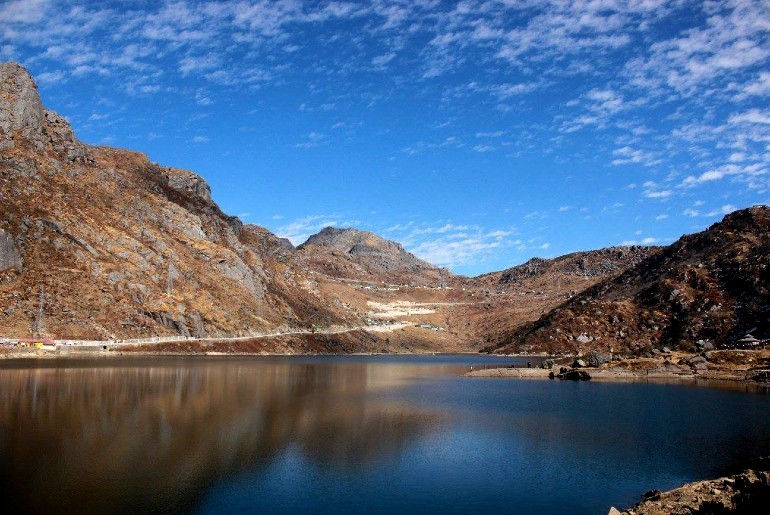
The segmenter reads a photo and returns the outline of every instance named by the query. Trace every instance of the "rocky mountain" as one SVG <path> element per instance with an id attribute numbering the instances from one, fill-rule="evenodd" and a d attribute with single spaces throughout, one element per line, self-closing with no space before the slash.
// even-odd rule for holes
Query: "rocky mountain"
<path id="1" fill-rule="evenodd" d="M 658 252 L 661 247 L 647 246 L 620 246 L 591 251 L 582 251 L 569 254 L 552 259 L 546 259 L 535 257 L 520 265 L 498 272 L 479 276 L 478 280 L 485 284 L 502 287 L 529 285 L 533 287 L 538 283 L 538 278 L 543 280 L 539 282 L 553 282 L 559 280 L 569 282 L 571 278 L 588 279 L 601 279 L 616 275 L 637 264 L 644 259 Z"/>
<path id="2" fill-rule="evenodd" d="M 171 335 L 219 337 L 273 335 L 252 341 L 219 343 L 216 352 L 332 352 L 473 350 L 472 340 L 450 330 L 450 306 L 466 293 L 436 288 L 453 274 L 415 258 L 399 245 L 363 231 L 326 229 L 298 249 L 261 226 L 246 224 L 226 214 L 213 202 L 208 184 L 196 173 L 153 163 L 142 153 L 81 143 L 64 117 L 44 108 L 32 76 L 17 63 L 0 64 L 0 334 L 16 337 L 50 337 L 73 339 L 111 339 Z M 153 347 L 171 352 L 192 350 L 171 345 Z M 391 284 L 414 284 L 393 291 Z M 421 323 L 441 331 L 416 327 Z"/>
<path id="3" fill-rule="evenodd" d="M 489 348 L 498 352 L 521 351 L 540 349 L 556 352 L 582 352 L 592 349 L 638 352 L 645 352 L 665 346 L 690 348 L 700 340 L 717 345 L 732 345 L 748 332 L 761 339 L 770 337 L 770 210 L 763 205 L 728 214 L 721 222 L 700 233 L 685 236 L 672 245 L 648 257 L 615 278 L 605 280 L 575 296 L 534 322 L 500 337 L 499 343 Z"/>
<path id="4" fill-rule="evenodd" d="M 503 351 L 532 349 L 571 350 L 586 346 L 637 349 L 709 338 L 717 344 L 749 330 L 759 337 L 767 337 L 768 271 L 767 211 L 759 208 L 732 215 L 705 233 L 686 237 L 670 248 L 622 247 L 577 253 L 550 260 L 535 259 L 517 267 L 469 280 L 420 260 L 396 243 L 362 230 L 326 228 L 298 248 L 264 228 L 227 216 L 212 200 L 209 185 L 196 173 L 153 163 L 142 153 L 81 143 L 64 117 L 44 108 L 32 77 L 20 64 L 0 64 L 0 333 L 17 337 L 47 335 L 62 338 L 104 339 L 162 335 L 225 336 L 271 334 L 240 346 L 242 352 L 471 351 L 485 346 Z M 221 343 L 215 351 L 238 350 L 234 343 Z"/>
<path id="5" fill-rule="evenodd" d="M 89 146 L 78 141 L 66 120 L 43 106 L 33 79 L 20 64 L 0 64 L 0 325 L 5 333 L 21 336 L 35 334 L 65 335 L 71 338 L 98 338 L 164 334 L 201 335 L 234 335 L 275 328 L 342 323 L 354 316 L 322 298 L 286 257 L 294 252 L 292 245 L 259 227 L 246 225 L 222 212 L 211 198 L 208 184 L 193 172 L 152 164 L 145 155 L 127 150 Z"/>
<path id="6" fill-rule="evenodd" d="M 361 280 L 367 280 L 373 277 L 392 283 L 401 283 L 436 284 L 449 279 L 453 276 L 448 270 L 442 269 L 420 259 L 408 252 L 397 242 L 386 240 L 376 234 L 351 228 L 326 227 L 318 233 L 309 237 L 299 248 L 300 253 L 316 268 L 332 276 Z"/>

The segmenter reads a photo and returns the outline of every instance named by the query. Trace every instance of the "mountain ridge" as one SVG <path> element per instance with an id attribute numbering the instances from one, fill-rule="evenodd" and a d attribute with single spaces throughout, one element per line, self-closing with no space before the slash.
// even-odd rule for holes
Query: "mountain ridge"
<path id="1" fill-rule="evenodd" d="M 692 349 L 699 340 L 722 346 L 732 346 L 747 332 L 759 338 L 770 338 L 770 209 L 766 206 L 756 206 L 729 214 L 703 232 L 687 235 L 614 278 L 605 280 L 587 289 L 537 320 L 518 328 L 488 349 L 497 352 L 534 349 L 579 352 L 590 349 L 613 350 L 638 353 L 666 347 Z"/>
<path id="2" fill-rule="evenodd" d="M 573 352 L 586 348 L 622 347 L 633 351 L 696 337 L 733 338 L 740 331 L 752 329 L 767 332 L 761 315 L 767 304 L 765 289 L 768 248 L 764 222 L 746 229 L 735 220 L 767 218 L 758 207 L 727 216 L 718 246 L 700 233 L 679 240 L 701 243 L 666 247 L 617 247 L 574 253 L 551 259 L 535 258 L 519 266 L 469 279 L 416 258 L 400 244 L 354 228 L 325 228 L 297 247 L 266 229 L 225 214 L 213 200 L 207 181 L 193 172 L 153 163 L 141 152 L 80 143 L 65 118 L 44 108 L 31 75 L 17 63 L 0 64 L 0 327 L 8 335 L 41 337 L 55 335 L 88 339 L 169 335 L 220 337 L 276 334 L 269 345 L 251 345 L 247 349 L 333 351 L 334 337 L 311 345 L 303 335 L 293 337 L 291 346 L 277 343 L 281 335 L 325 328 L 346 332 L 339 352 L 476 350 Z M 715 320 L 714 305 L 739 322 L 719 329 L 686 309 L 706 297 L 714 301 L 721 294 L 730 302 L 705 306 Z M 678 251 L 729 273 L 729 281 L 691 271 L 671 275 L 662 267 L 677 268 Z M 738 293 L 757 293 L 757 301 L 739 302 L 731 292 L 739 282 Z M 674 299 L 688 318 L 669 316 Z M 754 284 L 742 284 L 740 276 L 748 269 Z M 761 250 L 751 252 L 750 240 Z M 569 312 L 574 320 L 558 318 Z M 657 282 L 667 287 L 648 288 Z"/>

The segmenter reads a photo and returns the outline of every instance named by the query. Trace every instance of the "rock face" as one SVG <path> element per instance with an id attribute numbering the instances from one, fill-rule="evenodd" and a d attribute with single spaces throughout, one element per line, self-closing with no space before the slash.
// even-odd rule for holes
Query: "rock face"
<path id="1" fill-rule="evenodd" d="M 704 232 L 686 236 L 617 277 L 603 281 L 579 294 L 535 322 L 517 330 L 506 343 L 497 348 L 502 351 L 542 349 L 556 351 L 584 352 L 591 349 L 643 353 L 666 347 L 696 349 L 699 341 L 722 346 L 732 346 L 748 331 L 760 339 L 770 338 L 770 319 L 768 309 L 770 302 L 770 210 L 763 205 L 730 214 Z"/>
<path id="2" fill-rule="evenodd" d="M 41 100 L 34 81 L 28 72 L 20 65 L 16 63 L 0 63 L 0 149 L 12 148 L 15 137 L 21 137 L 36 141 L 41 138 L 44 113 Z"/>
<path id="3" fill-rule="evenodd" d="M 49 140 L 45 143 L 50 145 L 54 152 L 63 157 L 65 161 L 71 162 L 78 161 L 84 161 L 88 159 L 86 146 L 78 141 L 71 126 L 63 117 L 52 111 L 44 110 L 45 122 L 42 127 L 43 135 Z"/>
<path id="4" fill-rule="evenodd" d="M 22 262 L 21 257 L 15 245 L 14 240 L 10 234 L 1 229 L 0 230 L 0 274 L 7 271 L 12 270 L 18 272 L 22 272 Z"/>
<path id="5" fill-rule="evenodd" d="M 162 169 L 161 174 L 165 179 L 171 188 L 185 195 L 189 194 L 197 197 L 206 202 L 211 202 L 211 193 L 210 188 L 203 178 L 192 172 L 184 170 L 168 167 Z"/>

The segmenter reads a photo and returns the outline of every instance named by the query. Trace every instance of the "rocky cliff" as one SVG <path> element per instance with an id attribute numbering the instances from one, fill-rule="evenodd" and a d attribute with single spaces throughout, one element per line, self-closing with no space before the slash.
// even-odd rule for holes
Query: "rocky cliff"
<path id="1" fill-rule="evenodd" d="M 647 258 L 615 278 L 603 281 L 579 294 L 533 323 L 519 328 L 502 340 L 496 351 L 530 350 L 539 349 L 555 351 L 583 352 L 592 349 L 644 352 L 664 346 L 690 348 L 701 340 L 716 345 L 732 346 L 747 332 L 760 339 L 770 338 L 770 210 L 763 205 L 730 214 L 704 232 L 685 236 L 669 247 Z"/>

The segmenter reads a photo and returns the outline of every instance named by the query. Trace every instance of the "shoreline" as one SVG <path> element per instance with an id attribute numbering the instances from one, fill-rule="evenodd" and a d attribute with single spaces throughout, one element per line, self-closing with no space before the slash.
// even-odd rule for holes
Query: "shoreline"
<path id="1" fill-rule="evenodd" d="M 766 510 L 768 501 L 770 501 L 770 471 L 748 469 L 741 473 L 729 476 L 686 483 L 679 487 L 665 492 L 654 490 L 644 493 L 639 502 L 623 511 L 612 506 L 607 515 L 650 515 L 736 513 L 761 513 Z"/>
<path id="2" fill-rule="evenodd" d="M 31 361 L 77 361 L 84 360 L 144 358 L 161 357 L 223 357 L 242 358 L 275 357 L 361 356 L 440 356 L 444 355 L 467 356 L 491 356 L 472 352 L 434 352 L 430 351 L 402 352 L 271 352 L 267 351 L 251 352 L 196 351 L 174 350 L 150 350 L 130 348 L 112 348 L 107 350 L 69 350 L 65 352 L 58 350 L 32 349 L 22 352 L 10 352 L 0 353 L 0 362 Z M 749 376 L 751 372 L 744 370 L 673 370 L 659 367 L 665 365 L 665 360 L 653 360 L 657 367 L 636 369 L 626 366 L 619 366 L 623 361 L 611 367 L 603 366 L 598 368 L 588 367 L 577 369 L 587 371 L 593 382 L 674 382 L 682 384 L 700 384 L 704 383 L 719 384 L 748 385 L 764 388 L 770 388 L 770 384 L 752 380 Z M 533 379 L 538 380 L 550 379 L 549 374 L 559 368 L 498 366 L 494 363 L 479 364 L 484 367 L 466 372 L 462 377 L 477 378 Z M 542 354 L 497 355 L 497 356 L 521 359 L 528 358 L 544 358 Z"/>
<path id="3" fill-rule="evenodd" d="M 61 359 L 66 360 L 124 358 L 139 356 L 144 357 L 217 357 L 221 356 L 238 357 L 292 357 L 315 356 L 491 356 L 474 352 L 435 352 L 431 351 L 401 352 L 342 352 L 338 353 L 330 352 L 296 352 L 292 353 L 280 352 L 235 352 L 207 351 L 201 352 L 177 351 L 130 350 L 115 348 L 107 350 L 80 350 L 63 352 L 56 350 L 43 350 L 37 349 L 21 352 L 0 353 L 0 361 Z M 506 356 L 504 357 L 539 357 L 541 356 Z"/>
<path id="4" fill-rule="evenodd" d="M 747 382 L 752 381 L 741 374 L 704 374 L 657 371 L 650 373 L 642 371 L 635 371 L 606 369 L 580 368 L 590 374 L 592 381 L 605 382 L 634 380 L 639 379 L 674 379 L 682 381 L 732 381 Z M 466 377 L 475 378 L 525 378 L 548 379 L 552 369 L 532 368 L 486 368 L 488 369 L 474 370 L 463 375 Z"/>

